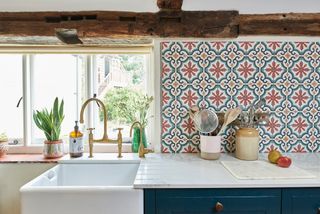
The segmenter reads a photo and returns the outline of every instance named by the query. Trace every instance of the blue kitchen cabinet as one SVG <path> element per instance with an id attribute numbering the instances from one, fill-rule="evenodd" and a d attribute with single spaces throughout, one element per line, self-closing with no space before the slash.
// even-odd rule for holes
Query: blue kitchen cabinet
<path id="1" fill-rule="evenodd" d="M 287 189 L 283 189 L 282 196 L 282 213 L 285 214 L 320 214 L 320 188 L 289 188 Z"/>
<path id="2" fill-rule="evenodd" d="M 281 214 L 281 189 L 158 189 L 156 190 L 145 190 L 145 214 L 211 214 L 215 213 L 236 214 Z"/>

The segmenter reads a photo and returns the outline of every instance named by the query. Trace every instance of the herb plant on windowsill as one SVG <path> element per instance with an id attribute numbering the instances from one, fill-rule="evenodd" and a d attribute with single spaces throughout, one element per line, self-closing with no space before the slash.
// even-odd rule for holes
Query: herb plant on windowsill
<path id="1" fill-rule="evenodd" d="M 64 117 L 64 103 L 63 99 L 60 104 L 58 98 L 55 98 L 54 105 L 53 103 L 53 107 L 49 112 L 46 108 L 40 111 L 36 110 L 38 111 L 33 112 L 33 118 L 36 125 L 36 126 L 44 132 L 46 139 L 44 142 L 44 148 L 43 153 L 45 158 L 55 158 L 62 157 L 63 155 L 63 141 L 60 139 L 61 125 L 63 121 Z"/>

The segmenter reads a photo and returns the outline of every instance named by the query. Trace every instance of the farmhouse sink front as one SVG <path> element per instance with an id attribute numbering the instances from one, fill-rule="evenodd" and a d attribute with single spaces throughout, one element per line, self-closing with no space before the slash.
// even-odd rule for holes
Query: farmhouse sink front
<path id="1" fill-rule="evenodd" d="M 83 163 L 79 164 L 75 163 L 64 164 L 60 164 L 49 170 L 25 185 L 20 190 L 21 194 L 22 214 L 58 214 L 69 214 L 73 213 L 82 214 L 105 214 L 109 213 L 116 214 L 143 214 L 143 190 L 133 188 L 134 180 L 140 163 L 136 161 L 128 162 L 119 162 L 109 163 Z"/>

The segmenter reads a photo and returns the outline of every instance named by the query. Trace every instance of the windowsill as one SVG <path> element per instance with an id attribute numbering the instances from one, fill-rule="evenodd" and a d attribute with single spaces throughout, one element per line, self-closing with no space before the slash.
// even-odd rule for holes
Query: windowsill
<path id="1" fill-rule="evenodd" d="M 9 146 L 8 156 L 9 155 L 16 155 L 21 154 L 25 155 L 27 154 L 32 155 L 30 154 L 37 155 L 41 155 L 43 150 L 43 146 L 44 145 L 41 144 L 37 145 L 26 146 L 18 145 L 13 145 Z M 106 144 L 100 143 L 94 143 L 93 149 L 93 153 L 116 153 L 118 152 L 118 148 L 117 144 L 113 144 L 105 143 Z M 125 153 L 130 153 L 132 152 L 131 148 L 131 144 L 123 144 L 122 147 L 122 152 Z M 69 151 L 68 148 L 68 144 L 64 144 L 64 150 L 67 155 Z M 85 153 L 88 153 L 88 146 L 86 143 L 85 148 Z"/>
<path id="2" fill-rule="evenodd" d="M 49 159 L 45 159 L 42 154 L 8 154 L 1 157 L 0 158 L 0 164 L 3 163 L 58 163 L 58 160 L 61 158 Z"/>

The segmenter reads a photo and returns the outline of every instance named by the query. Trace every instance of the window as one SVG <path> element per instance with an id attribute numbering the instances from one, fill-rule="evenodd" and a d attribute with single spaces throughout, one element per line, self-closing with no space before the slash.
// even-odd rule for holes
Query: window
<path id="1" fill-rule="evenodd" d="M 9 139 L 9 144 L 22 144 L 23 134 L 23 105 L 16 106 L 23 94 L 22 83 L 22 55 L 14 54 L 15 55 L 0 54 L 0 96 L 2 100 L 0 109 L 0 133 L 5 132 Z"/>
<path id="2" fill-rule="evenodd" d="M 80 55 L 64 54 L 36 54 L 32 56 L 33 65 L 31 83 L 31 101 L 33 110 L 38 110 L 47 107 L 51 108 L 54 99 L 57 97 L 64 100 L 64 111 L 65 117 L 61 129 L 61 137 L 66 141 L 68 138 L 68 134 L 72 129 L 74 121 L 78 120 L 79 114 L 79 108 L 78 103 L 79 99 L 83 97 L 82 94 L 84 87 L 80 82 L 80 77 L 84 77 L 84 57 Z M 32 143 L 43 143 L 44 135 L 42 131 L 37 128 L 33 121 L 32 126 Z"/>
<path id="3" fill-rule="evenodd" d="M 106 54 L 102 55 L 94 55 L 95 65 L 93 72 L 94 78 L 93 84 L 94 92 L 100 100 L 104 101 L 108 109 L 108 136 L 111 138 L 116 139 L 118 133 L 117 128 L 121 127 L 123 129 L 124 143 L 129 141 L 128 137 L 130 134 L 130 128 L 133 121 L 121 114 L 129 114 L 136 109 L 130 109 L 122 113 L 117 108 L 118 103 L 118 98 L 121 100 L 125 100 L 129 109 L 131 100 L 131 99 L 136 93 L 139 96 L 144 96 L 147 92 L 147 76 L 148 72 L 147 69 L 149 58 L 148 54 Z M 93 122 L 96 129 L 95 133 L 102 137 L 103 131 L 103 120 L 102 116 L 94 116 Z M 109 66 L 109 71 L 106 77 L 104 71 L 106 66 Z M 95 115 L 99 111 L 97 105 L 94 109 Z M 102 115 L 102 112 L 98 113 Z"/>
<path id="4" fill-rule="evenodd" d="M 124 144 L 129 145 L 123 151 L 130 151 L 130 146 L 129 133 L 131 121 L 116 114 L 115 108 L 119 108 L 114 101 L 108 102 L 112 96 L 117 96 L 124 91 L 128 93 L 135 93 L 141 95 L 147 94 L 153 97 L 153 82 L 147 80 L 151 78 L 150 59 L 150 50 L 143 50 L 136 53 L 117 51 L 115 53 L 108 51 L 104 53 L 94 54 L 86 52 L 72 53 L 37 53 L 24 55 L 22 54 L 0 54 L 0 65 L 2 69 L 0 71 L 0 95 L 5 101 L 2 105 L 0 113 L 0 132 L 6 132 L 10 139 L 10 144 L 19 144 L 10 149 L 11 152 L 41 152 L 44 135 L 35 125 L 32 118 L 32 114 L 34 110 L 40 110 L 44 108 L 51 108 L 55 97 L 63 99 L 65 103 L 65 117 L 61 131 L 61 136 L 64 142 L 68 142 L 68 136 L 74 125 L 74 121 L 78 121 L 81 107 L 85 100 L 95 95 L 105 103 L 108 109 L 108 136 L 115 139 L 118 135 L 114 128 L 123 127 Z M 101 138 L 103 127 L 102 115 L 97 105 L 92 103 L 86 111 L 85 125 L 81 126 L 83 133 L 87 133 L 86 129 L 90 127 L 95 127 L 96 129 L 94 134 L 95 138 Z M 115 151 L 117 147 L 114 145 L 105 144 L 95 146 L 95 151 Z M 18 108 L 16 107 L 18 102 L 21 97 L 23 97 Z M 153 126 L 152 120 L 148 127 Z"/>

